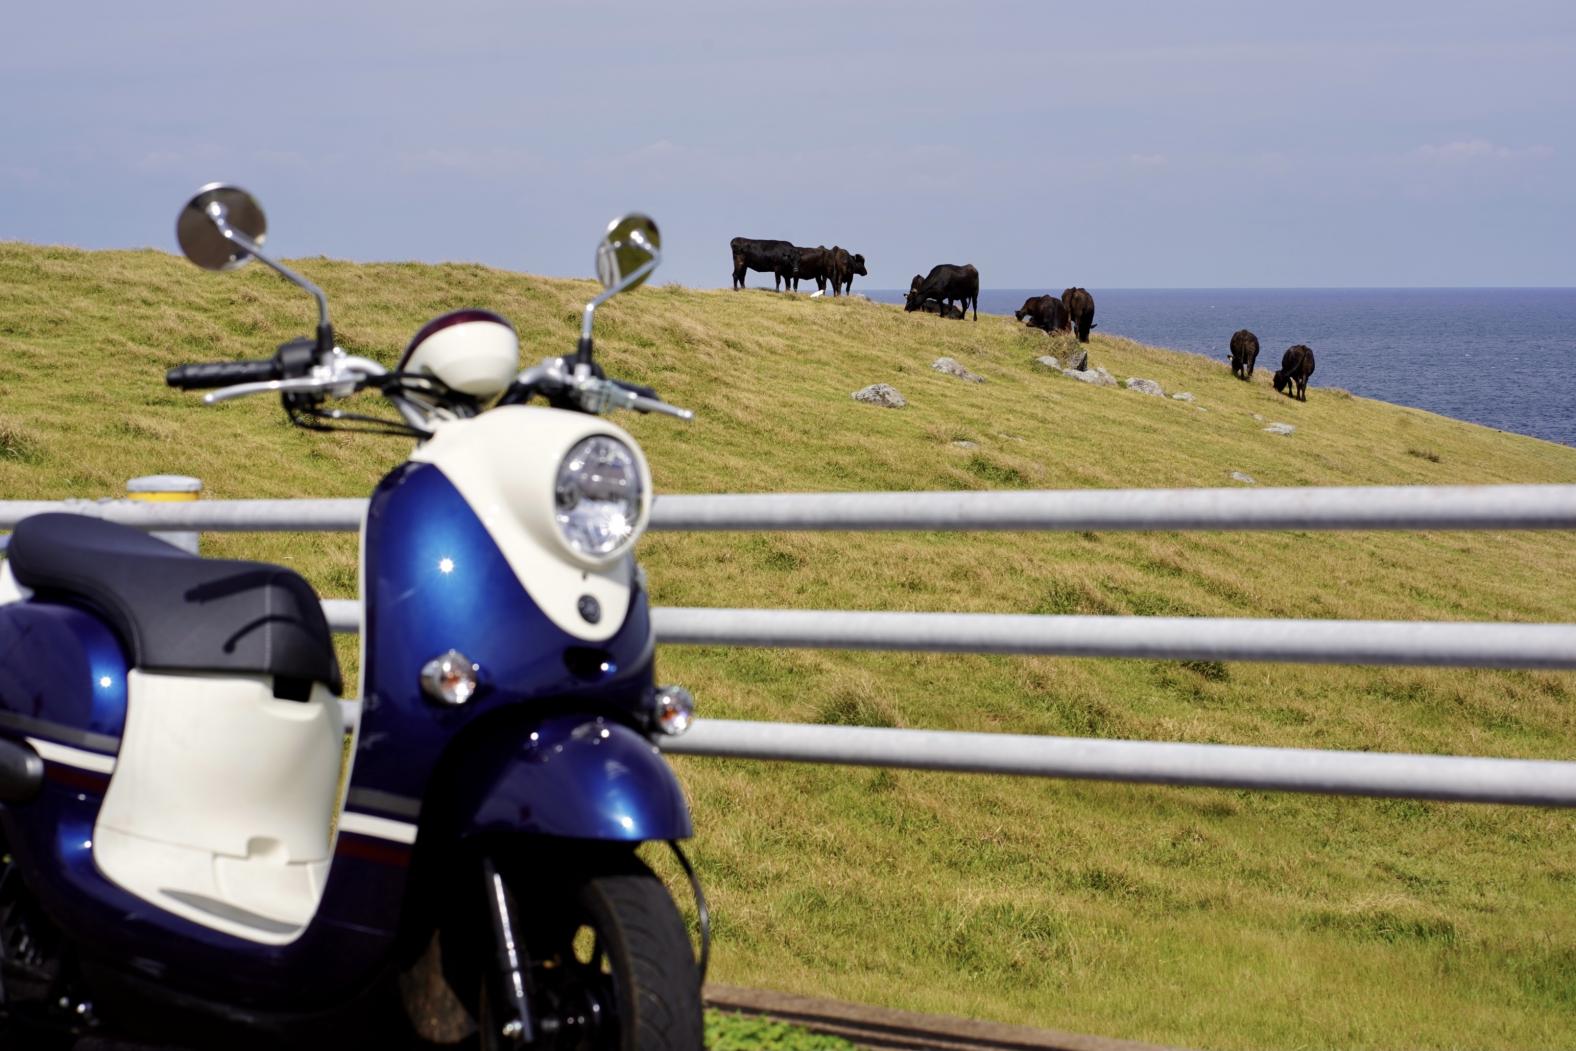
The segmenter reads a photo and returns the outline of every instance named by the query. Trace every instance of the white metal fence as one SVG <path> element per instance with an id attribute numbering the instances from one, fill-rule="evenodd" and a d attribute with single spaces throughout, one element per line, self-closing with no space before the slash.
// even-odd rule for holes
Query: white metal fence
<path id="1" fill-rule="evenodd" d="M 652 613 L 658 642 L 676 644 L 1034 654 L 1069 656 L 1560 669 L 1576 669 L 1576 625 L 1345 621 L 658 608 Z M 667 495 L 654 503 L 652 530 L 888 530 L 1157 531 L 1188 530 L 1576 530 L 1576 486 L 1572 485 L 1050 491 L 1016 492 Z M 1445 800 L 1576 806 L 1576 762 L 1388 754 L 704 720 L 683 737 L 662 742 L 665 750 L 683 754 Z M 145 529 L 219 531 L 357 530 L 367 501 L 345 499 L 212 501 L 177 503 L 0 501 L 0 530 L 44 511 L 73 511 Z M 334 631 L 360 630 L 358 602 L 330 599 L 323 606 Z"/>

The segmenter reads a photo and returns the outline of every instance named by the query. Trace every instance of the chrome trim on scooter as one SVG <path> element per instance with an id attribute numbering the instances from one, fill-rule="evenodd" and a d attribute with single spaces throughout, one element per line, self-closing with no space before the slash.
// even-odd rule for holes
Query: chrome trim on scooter
<path id="1" fill-rule="evenodd" d="M 367 814 L 345 811 L 340 818 L 338 827 L 342 831 L 407 844 L 415 844 L 417 836 L 417 826 L 413 824 Z"/>
<path id="2" fill-rule="evenodd" d="M 97 773 L 108 774 L 112 773 L 116 765 L 116 757 L 85 751 L 40 738 L 28 737 L 27 741 L 46 762 L 61 764 Z"/>

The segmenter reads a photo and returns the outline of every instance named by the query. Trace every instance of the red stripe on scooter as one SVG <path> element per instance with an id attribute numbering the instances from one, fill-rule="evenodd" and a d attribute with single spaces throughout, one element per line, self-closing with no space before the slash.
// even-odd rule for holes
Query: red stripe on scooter
<path id="1" fill-rule="evenodd" d="M 106 792 L 110 779 L 108 775 L 86 770 L 66 764 L 45 761 L 45 779 L 61 786 L 80 791 L 88 791 L 101 795 Z"/>
<path id="2" fill-rule="evenodd" d="M 346 831 L 340 831 L 335 854 L 386 865 L 404 867 L 409 865 L 411 851 L 409 846 L 395 843 Z"/>

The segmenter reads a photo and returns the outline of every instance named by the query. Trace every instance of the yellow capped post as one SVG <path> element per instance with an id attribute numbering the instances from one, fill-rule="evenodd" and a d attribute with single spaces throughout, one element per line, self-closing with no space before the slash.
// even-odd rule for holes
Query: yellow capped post
<path id="1" fill-rule="evenodd" d="M 129 479 L 125 486 L 130 500 L 148 502 L 174 502 L 197 501 L 203 488 L 202 482 L 195 477 L 172 475 L 155 475 Z M 195 554 L 199 553 L 199 532 L 154 532 L 153 536 Z"/>

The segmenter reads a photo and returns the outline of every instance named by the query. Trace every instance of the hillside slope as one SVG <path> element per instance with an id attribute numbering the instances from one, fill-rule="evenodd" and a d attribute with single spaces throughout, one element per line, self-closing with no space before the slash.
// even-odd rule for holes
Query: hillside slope
<path id="1" fill-rule="evenodd" d="M 1209 1047 L 1547 1046 L 1576 1044 L 1576 818 L 1566 812 L 690 760 L 679 763 L 696 810 L 696 860 L 714 902 L 716 980 L 1152 1041 Z M 1244 471 L 1263 485 L 1576 482 L 1576 451 L 1314 386 L 1305 405 L 1233 379 L 1225 364 L 1096 335 L 1090 362 L 1196 395 L 1192 404 L 1083 385 L 1033 363 L 1058 342 L 1000 317 L 953 323 L 869 303 L 664 287 L 633 292 L 603 308 L 598 341 L 610 373 L 656 386 L 668 400 L 698 410 L 694 423 L 628 417 L 664 492 L 1215 486 Z M 667 605 L 1180 615 L 1558 621 L 1576 619 L 1576 538 L 1568 534 L 1284 534 L 652 535 L 641 542 L 655 601 Z M 403 453 L 399 439 L 297 432 L 265 398 L 212 408 L 162 386 L 163 369 L 184 361 L 260 356 L 311 326 L 310 301 L 266 271 L 208 275 L 169 255 L 0 245 L 0 496 L 17 499 L 110 495 L 131 475 L 171 471 L 203 477 L 210 497 L 361 496 Z M 1576 675 L 663 647 L 662 679 L 689 684 L 711 716 L 1169 740 L 1535 757 L 1570 756 Z M 464 266 L 362 265 L 303 259 L 299 267 L 327 290 L 343 346 L 390 363 L 423 320 L 457 306 L 487 306 L 515 320 L 530 358 L 569 350 L 590 285 Z M 356 593 L 353 536 L 210 536 L 207 552 L 279 560 L 300 568 L 327 597 Z M 888 411 L 854 403 L 849 392 L 876 381 L 896 385 L 910 406 Z M 972 385 L 930 370 L 936 356 L 952 356 L 988 381 Z"/>

